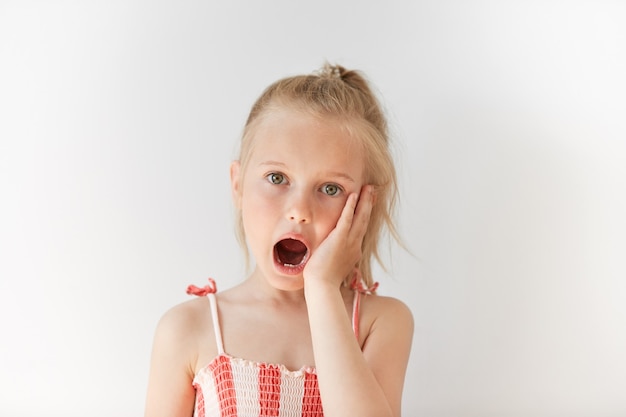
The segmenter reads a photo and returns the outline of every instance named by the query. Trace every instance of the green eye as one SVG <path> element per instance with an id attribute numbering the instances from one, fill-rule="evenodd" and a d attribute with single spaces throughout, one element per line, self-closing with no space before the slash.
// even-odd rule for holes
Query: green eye
<path id="1" fill-rule="evenodd" d="M 282 184 L 285 180 L 284 175 L 279 173 L 272 173 L 267 176 L 268 181 L 276 185 Z"/>
<path id="2" fill-rule="evenodd" d="M 322 187 L 322 191 L 326 194 L 330 196 L 334 196 L 338 194 L 341 190 L 339 186 L 335 184 L 326 184 Z"/>

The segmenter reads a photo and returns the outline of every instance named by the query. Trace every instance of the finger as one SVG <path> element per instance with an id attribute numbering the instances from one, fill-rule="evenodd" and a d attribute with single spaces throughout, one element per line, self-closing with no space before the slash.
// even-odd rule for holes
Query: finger
<path id="1" fill-rule="evenodd" d="M 349 230 L 351 229 L 352 223 L 355 215 L 355 211 L 358 203 L 359 195 L 355 193 L 351 193 L 348 197 L 345 204 L 337 224 L 337 228 Z"/>
<path id="2" fill-rule="evenodd" d="M 358 237 L 363 236 L 366 232 L 374 202 L 375 197 L 374 190 L 374 186 L 368 185 L 363 187 L 358 203 L 355 210 L 354 218 L 352 224 L 351 232 Z"/>

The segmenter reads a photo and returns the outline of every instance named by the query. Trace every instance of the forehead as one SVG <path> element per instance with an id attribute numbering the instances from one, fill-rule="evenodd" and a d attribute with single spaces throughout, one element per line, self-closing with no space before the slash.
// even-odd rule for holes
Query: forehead
<path id="1" fill-rule="evenodd" d="M 315 116 L 301 111 L 288 109 L 277 109 L 266 114 L 259 121 L 254 130 L 252 144 L 251 164 L 260 163 L 266 160 L 278 161 L 291 166 L 314 167 L 336 171 L 347 170 L 361 178 L 363 174 L 364 164 L 364 154 L 361 142 L 350 127 L 349 122 L 339 118 Z"/>

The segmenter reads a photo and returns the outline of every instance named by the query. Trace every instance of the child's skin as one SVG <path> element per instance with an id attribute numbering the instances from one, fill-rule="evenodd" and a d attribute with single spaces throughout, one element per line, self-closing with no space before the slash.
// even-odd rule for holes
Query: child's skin
<path id="1" fill-rule="evenodd" d="M 253 152 L 244 170 L 238 160 L 231 165 L 231 181 L 234 204 L 241 210 L 248 245 L 256 263 L 252 273 L 242 284 L 217 294 L 225 351 L 232 356 L 265 363 L 284 364 L 289 370 L 297 370 L 305 365 L 316 366 L 325 417 L 368 416 L 400 416 L 402 387 L 411 344 L 413 325 L 411 313 L 403 303 L 392 298 L 377 296 L 365 297 L 361 305 L 359 341 L 355 337 L 351 324 L 353 291 L 341 284 L 352 273 L 361 256 L 361 245 L 375 198 L 375 188 L 365 183 L 364 151 L 338 120 L 317 118 L 299 111 L 280 108 L 265 115 L 255 131 Z M 155 338 L 146 412 L 146 416 L 192 416 L 195 394 L 192 382 L 194 375 L 218 355 L 208 300 L 203 297 L 182 304 L 169 311 L 160 321 Z M 310 256 L 302 267 L 286 267 L 276 260 L 274 249 L 276 242 L 291 236 L 306 243 Z"/>

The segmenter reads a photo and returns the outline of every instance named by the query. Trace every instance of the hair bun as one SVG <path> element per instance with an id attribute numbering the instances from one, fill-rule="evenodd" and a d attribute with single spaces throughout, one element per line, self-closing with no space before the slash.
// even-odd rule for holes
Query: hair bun
<path id="1" fill-rule="evenodd" d="M 339 65 L 334 65 L 326 62 L 319 72 L 319 76 L 324 77 L 341 79 L 343 80 L 345 75 L 347 75 L 350 71 L 343 67 Z"/>

